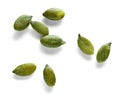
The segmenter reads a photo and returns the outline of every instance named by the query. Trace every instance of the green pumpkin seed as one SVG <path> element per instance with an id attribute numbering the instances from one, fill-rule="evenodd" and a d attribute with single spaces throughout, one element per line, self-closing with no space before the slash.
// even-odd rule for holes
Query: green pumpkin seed
<path id="1" fill-rule="evenodd" d="M 46 63 L 45 69 L 44 67 L 43 74 L 44 80 L 48 86 L 54 86 L 56 82 L 56 77 L 54 72 L 51 67 L 47 64 Z"/>
<path id="2" fill-rule="evenodd" d="M 40 22 L 36 21 L 31 21 L 30 23 L 33 29 L 40 34 L 44 35 L 48 35 L 49 33 L 48 27 L 44 24 Z"/>
<path id="3" fill-rule="evenodd" d="M 40 41 L 42 45 L 46 46 L 44 47 L 55 48 L 60 47 L 62 45 L 66 43 L 59 37 L 55 35 L 45 35 L 47 36 L 43 36 Z"/>
<path id="4" fill-rule="evenodd" d="M 58 20 L 62 19 L 65 15 L 64 11 L 62 9 L 56 8 L 49 8 L 51 9 L 47 9 L 43 14 L 43 16 L 51 20 Z"/>
<path id="5" fill-rule="evenodd" d="M 88 39 L 84 37 L 79 34 L 78 35 L 78 40 L 77 40 L 79 48 L 80 48 L 82 52 L 88 55 L 90 55 L 94 54 L 94 48 L 92 44 Z"/>
<path id="6" fill-rule="evenodd" d="M 18 31 L 21 31 L 25 29 L 29 26 L 29 22 L 31 21 L 32 17 L 33 16 L 25 15 L 21 15 L 21 16 L 17 18 L 14 24 L 14 29 Z"/>
<path id="7" fill-rule="evenodd" d="M 27 76 L 32 74 L 36 69 L 36 65 L 32 63 L 25 63 L 27 64 L 22 64 L 16 67 L 12 72 L 16 74 L 16 75 L 23 76 Z"/>
<path id="8" fill-rule="evenodd" d="M 97 53 L 97 54 L 96 58 L 99 63 L 101 63 L 105 61 L 106 61 L 106 60 L 108 57 L 110 53 L 111 43 L 110 41 L 109 43 L 107 43 L 101 46 Z"/>

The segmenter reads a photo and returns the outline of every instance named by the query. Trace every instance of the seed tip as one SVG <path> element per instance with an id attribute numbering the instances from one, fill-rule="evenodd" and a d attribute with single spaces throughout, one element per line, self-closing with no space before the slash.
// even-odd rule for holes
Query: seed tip
<path id="1" fill-rule="evenodd" d="M 106 45 L 110 47 L 112 43 L 110 42 L 106 44 Z"/>
<path id="2" fill-rule="evenodd" d="M 109 44 L 110 47 L 112 43 L 111 42 L 107 43 Z"/>
<path id="3" fill-rule="evenodd" d="M 65 41 L 62 41 L 61 44 L 62 45 L 66 43 Z"/>
<path id="4" fill-rule="evenodd" d="M 78 34 L 78 38 L 82 37 L 80 36 L 82 35 Z"/>
<path id="5" fill-rule="evenodd" d="M 14 73 L 15 73 L 15 70 L 11 71 Z"/>
<path id="6" fill-rule="evenodd" d="M 30 19 L 31 18 L 34 16 L 30 15 Z"/>
<path id="7" fill-rule="evenodd" d="M 45 13 L 43 13 L 43 16 L 45 16 Z"/>
<path id="8" fill-rule="evenodd" d="M 49 65 L 47 63 L 45 67 L 49 67 Z"/>

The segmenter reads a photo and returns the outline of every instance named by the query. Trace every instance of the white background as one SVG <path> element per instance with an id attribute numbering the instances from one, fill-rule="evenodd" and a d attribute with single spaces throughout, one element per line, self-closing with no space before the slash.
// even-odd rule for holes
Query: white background
<path id="1" fill-rule="evenodd" d="M 0 98 L 61 98 L 120 98 L 120 35 L 120 0 L 1 0 L 0 3 L 0 65 Z M 32 20 L 40 21 L 46 24 L 49 28 L 50 34 L 60 36 L 67 43 L 59 48 L 53 49 L 46 48 L 39 43 L 40 35 L 33 30 L 30 25 L 26 30 L 21 32 L 15 31 L 13 27 L 14 22 L 19 16 L 24 14 L 28 14 L 33 16 Z M 34 63 L 38 66 L 36 70 L 32 76 L 23 78 L 17 76 L 12 73 L 12 70 L 17 66 L 24 63 L 28 63 L 30 62 Z M 87 56 L 82 53 L 78 48 L 77 43 L 78 33 L 87 38 L 93 43 L 95 49 L 95 53 L 91 56 Z M 53 22 L 45 19 L 42 14 L 45 10 L 52 7 L 62 8 L 65 12 L 65 16 L 62 21 Z M 110 55 L 106 62 L 102 64 L 98 64 L 96 61 L 96 54 L 100 46 L 108 42 L 112 42 Z M 43 77 L 43 70 L 46 64 L 50 65 L 54 71 L 56 75 L 56 84 L 53 88 L 49 88 L 44 82 Z"/>

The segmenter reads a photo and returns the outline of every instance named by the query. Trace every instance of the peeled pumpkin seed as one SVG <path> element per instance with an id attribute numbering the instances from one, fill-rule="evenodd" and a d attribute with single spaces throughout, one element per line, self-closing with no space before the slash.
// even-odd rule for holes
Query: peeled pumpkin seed
<path id="1" fill-rule="evenodd" d="M 14 23 L 14 29 L 18 31 L 21 31 L 27 28 L 28 27 L 30 22 L 32 18 L 32 16 L 28 15 L 20 15 L 22 16 L 18 17 Z"/>
<path id="2" fill-rule="evenodd" d="M 109 43 L 107 43 L 101 46 L 97 53 L 97 54 L 96 58 L 99 63 L 101 63 L 105 61 L 106 61 L 106 60 L 108 57 L 110 53 L 111 43 L 110 41 Z"/>
<path id="3" fill-rule="evenodd" d="M 49 33 L 48 27 L 44 24 L 40 22 L 36 21 L 31 21 L 30 23 L 33 29 L 40 34 L 44 35 L 48 35 Z"/>
<path id="4" fill-rule="evenodd" d="M 43 16 L 51 20 L 61 20 L 65 15 L 64 11 L 62 9 L 56 8 L 49 8 L 51 9 L 47 9 L 43 14 Z"/>
<path id="5" fill-rule="evenodd" d="M 42 45 L 46 46 L 44 47 L 55 48 L 62 46 L 61 45 L 65 44 L 65 41 L 64 41 L 59 37 L 55 35 L 45 35 L 47 36 L 43 36 L 40 41 Z"/>
<path id="6" fill-rule="evenodd" d="M 82 52 L 88 55 L 90 55 L 94 54 L 94 48 L 92 44 L 88 39 L 84 37 L 79 34 L 78 35 L 78 40 L 77 40 L 79 48 L 80 48 Z"/>
<path id="7" fill-rule="evenodd" d="M 46 63 L 45 69 L 44 67 L 43 74 L 44 80 L 48 86 L 54 86 L 56 82 L 56 77 L 54 72 L 51 67 L 47 64 Z"/>
<path id="8" fill-rule="evenodd" d="M 25 63 L 27 64 L 22 64 L 16 67 L 12 72 L 16 74 L 16 75 L 23 76 L 27 76 L 32 74 L 36 69 L 36 65 L 32 63 Z"/>

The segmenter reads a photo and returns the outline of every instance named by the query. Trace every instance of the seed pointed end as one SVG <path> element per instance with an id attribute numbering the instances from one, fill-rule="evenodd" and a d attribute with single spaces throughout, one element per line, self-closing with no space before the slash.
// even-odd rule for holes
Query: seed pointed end
<path id="1" fill-rule="evenodd" d="M 49 65 L 47 63 L 45 67 L 49 67 Z"/>
<path id="2" fill-rule="evenodd" d="M 61 44 L 62 45 L 66 43 L 65 41 L 62 41 Z"/>
<path id="3" fill-rule="evenodd" d="M 33 16 L 32 15 L 28 16 L 32 19 Z"/>
<path id="4" fill-rule="evenodd" d="M 82 35 L 78 34 L 78 38 L 81 38 L 81 36 Z"/>
<path id="5" fill-rule="evenodd" d="M 11 71 L 14 73 L 15 73 L 15 70 Z"/>
<path id="6" fill-rule="evenodd" d="M 41 14 L 44 16 L 45 16 L 45 13 Z"/>
<path id="7" fill-rule="evenodd" d="M 110 47 L 112 43 L 110 42 L 108 44 Z"/>
<path id="8" fill-rule="evenodd" d="M 110 42 L 106 44 L 110 49 L 112 43 Z"/>

